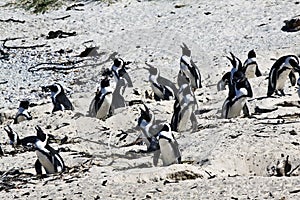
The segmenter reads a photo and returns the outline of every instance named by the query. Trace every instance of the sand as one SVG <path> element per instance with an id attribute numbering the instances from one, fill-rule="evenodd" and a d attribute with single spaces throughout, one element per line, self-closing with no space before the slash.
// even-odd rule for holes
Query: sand
<path id="1" fill-rule="evenodd" d="M 68 2 L 62 8 L 42 14 L 32 14 L 19 8 L 2 7 L 8 0 L 0 2 L 0 19 L 24 20 L 24 22 L 0 22 L 0 40 L 19 38 L 5 42 L 0 48 L 9 54 L 8 59 L 0 59 L 1 75 L 0 73 L 1 106 L 0 144 L 5 154 L 0 158 L 1 184 L 11 184 L 10 189 L 1 190 L 0 199 L 151 199 L 299 199 L 299 171 L 295 170 L 292 177 L 270 177 L 266 168 L 282 158 L 281 154 L 288 155 L 293 168 L 300 164 L 298 156 L 299 148 L 299 106 L 280 106 L 284 101 L 297 103 L 299 99 L 296 88 L 287 83 L 285 88 L 286 96 L 277 98 L 266 98 L 268 80 L 267 77 L 274 60 L 284 55 L 291 54 L 299 55 L 300 51 L 299 46 L 300 36 L 298 32 L 285 32 L 281 30 L 285 20 L 291 19 L 299 14 L 299 2 L 293 0 L 288 2 L 267 0 L 245 1 L 213 1 L 207 2 L 191 1 L 143 1 L 125 0 L 109 4 L 84 0 L 84 5 L 66 12 L 66 7 L 74 3 Z M 113 62 L 109 58 L 115 52 L 124 59 L 131 62 L 129 73 L 135 87 L 126 89 L 124 97 L 127 101 L 143 100 L 154 113 L 157 119 L 166 122 L 170 122 L 174 100 L 158 102 L 145 98 L 144 92 L 151 89 L 145 62 L 159 68 L 162 76 L 176 82 L 181 52 L 180 45 L 184 42 L 191 49 L 193 59 L 201 71 L 203 88 L 196 90 L 196 96 L 200 112 L 197 116 L 198 130 L 193 133 L 188 132 L 176 134 L 185 163 L 163 167 L 161 160 L 158 167 L 154 167 L 152 163 L 153 153 L 143 153 L 147 146 L 139 145 L 120 147 L 134 141 L 140 133 L 136 128 L 140 105 L 135 105 L 120 109 L 111 117 L 104 121 L 89 116 L 88 110 L 96 88 L 101 79 L 101 70 L 111 67 Z M 250 118 L 221 119 L 220 111 L 228 91 L 217 91 L 217 83 L 225 72 L 229 71 L 231 67 L 226 57 L 231 51 L 244 62 L 250 49 L 256 49 L 258 65 L 264 75 L 250 80 L 254 95 L 249 101 L 250 111 L 255 114 Z M 60 154 L 69 168 L 67 172 L 39 179 L 35 176 L 34 163 L 37 157 L 33 151 L 16 150 L 10 145 L 4 127 L 9 124 L 22 137 L 36 134 L 34 126 L 39 125 L 45 132 L 50 133 L 58 138 L 69 137 L 66 144 L 51 143 L 53 147 L 60 150 Z M 50 84 L 58 81 L 66 88 L 68 96 L 75 107 L 75 111 L 60 111 L 51 114 L 52 106 L 50 94 L 42 92 L 41 86 Z M 27 98 L 34 106 L 29 108 L 34 120 L 11 124 L 18 107 L 19 101 Z M 46 39 L 49 32 L 59 30 L 71 33 L 75 31 L 77 35 L 63 38 Z M 77 57 L 87 47 L 97 47 L 98 57 Z M 256 106 L 263 108 L 279 108 L 275 111 L 258 115 L 254 110 Z M 68 61 L 76 62 L 81 61 L 73 65 L 47 65 L 39 63 L 60 63 Z M 53 71 L 42 67 L 74 67 L 74 69 Z M 34 46 L 38 44 L 38 48 L 18 48 Z M 134 90 L 139 91 L 139 95 L 132 94 Z"/>

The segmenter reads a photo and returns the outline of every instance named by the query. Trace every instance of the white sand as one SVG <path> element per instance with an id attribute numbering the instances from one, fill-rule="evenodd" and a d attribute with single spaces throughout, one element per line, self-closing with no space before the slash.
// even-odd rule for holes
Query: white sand
<path id="1" fill-rule="evenodd" d="M 63 148 L 69 151 L 60 153 L 67 166 L 74 168 L 60 176 L 56 175 L 40 180 L 31 175 L 23 178 L 29 182 L 14 180 L 18 188 L 0 192 L 0 199 L 9 199 L 14 198 L 29 199 L 143 199 L 147 198 L 160 199 L 282 199 L 299 199 L 299 177 L 268 177 L 266 167 L 281 158 L 281 154 L 289 155 L 293 167 L 300 164 L 299 153 L 299 107 L 278 107 L 277 111 L 256 116 L 252 118 L 220 119 L 220 110 L 228 91 L 217 92 L 216 84 L 225 72 L 231 69 L 230 63 L 226 58 L 231 51 L 244 62 L 249 50 L 255 49 L 259 66 L 264 76 L 250 80 L 254 94 L 249 104 L 253 113 L 256 105 L 262 108 L 272 108 L 285 101 L 298 101 L 297 89 L 287 82 L 285 90 L 287 97 L 258 99 L 267 95 L 267 76 L 275 58 L 288 54 L 299 54 L 300 36 L 298 32 L 290 33 L 282 32 L 283 21 L 299 14 L 300 5 L 293 1 L 241 1 L 237 0 L 227 1 L 141 1 L 127 0 L 109 5 L 98 3 L 86 3 L 82 11 L 65 11 L 66 6 L 58 10 L 44 14 L 34 15 L 22 10 L 9 7 L 0 7 L 0 19 L 12 19 L 25 20 L 26 23 L 0 22 L 1 39 L 20 37 L 25 38 L 6 42 L 6 46 L 26 46 L 46 43 L 45 47 L 33 49 L 2 49 L 10 54 L 9 61 L 0 60 L 0 81 L 8 81 L 7 85 L 1 83 L 0 110 L 7 118 L 0 127 L 0 143 L 5 155 L 0 160 L 0 171 L 4 172 L 12 168 L 35 174 L 33 165 L 36 159 L 35 152 L 20 153 L 13 156 L 8 153 L 15 150 L 8 144 L 8 138 L 3 128 L 12 121 L 20 100 L 27 98 L 38 106 L 30 108 L 33 120 L 10 126 L 22 137 L 35 134 L 34 126 L 39 125 L 46 132 L 62 138 L 66 135 L 75 142 L 61 145 L 52 143 L 53 148 Z M 206 113 L 197 115 L 199 130 L 194 133 L 177 134 L 184 161 L 194 161 L 194 163 L 161 167 L 152 167 L 152 154 L 139 153 L 145 146 L 119 147 L 135 140 L 140 132 L 132 130 L 137 124 L 136 120 L 139 114 L 139 104 L 122 110 L 104 122 L 87 116 L 89 105 L 94 95 L 95 89 L 101 78 L 101 68 L 111 68 L 112 60 L 100 65 L 114 52 L 118 52 L 121 57 L 132 62 L 129 72 L 135 88 L 142 93 L 151 86 L 148 80 L 148 71 L 144 69 L 146 61 L 159 68 L 162 76 L 175 81 L 179 68 L 182 41 L 192 50 L 192 55 L 201 72 L 203 87 L 196 92 L 200 110 L 212 110 Z M 59 62 L 82 59 L 73 57 L 84 50 L 86 46 L 98 46 L 99 57 L 76 65 L 100 63 L 62 73 L 42 70 L 34 72 L 26 71 L 41 62 Z M 61 83 L 70 90 L 67 94 L 75 106 L 74 112 L 67 111 L 51 114 L 52 106 L 49 95 L 42 93 L 40 86 L 52 83 L 56 81 Z M 146 100 L 147 104 L 159 120 L 171 121 L 173 101 L 156 102 L 151 100 Z M 45 36 L 51 31 L 60 30 L 68 32 L 77 31 L 77 36 L 47 40 Z M 138 96 L 133 94 L 132 89 L 127 88 L 125 100 L 144 100 L 143 95 Z M 129 134 L 125 140 L 120 140 L 121 129 Z M 54 52 L 61 49 L 74 51 L 60 55 Z M 93 157 L 80 156 L 77 152 L 89 153 Z M 296 117 L 277 118 L 288 114 L 297 114 Z M 63 20 L 53 20 L 67 15 L 71 16 Z M 176 9 L 175 5 L 185 5 Z M 290 134 L 293 129 L 297 134 Z"/>

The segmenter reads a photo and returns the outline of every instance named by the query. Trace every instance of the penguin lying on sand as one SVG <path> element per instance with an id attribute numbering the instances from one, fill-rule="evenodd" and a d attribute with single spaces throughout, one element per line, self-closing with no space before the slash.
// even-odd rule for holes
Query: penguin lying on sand
<path id="1" fill-rule="evenodd" d="M 51 96 L 52 102 L 54 106 L 52 112 L 55 112 L 61 110 L 74 110 L 74 108 L 72 104 L 68 98 L 67 97 L 65 93 L 64 88 L 58 83 L 56 83 L 52 85 L 44 86 L 42 87 L 42 91 L 46 92 L 50 90 L 51 92 Z"/>
<path id="2" fill-rule="evenodd" d="M 292 87 L 296 84 L 296 80 L 295 71 L 300 72 L 299 60 L 297 56 L 293 55 L 287 55 L 279 58 L 273 65 L 270 71 L 269 75 L 268 90 L 267 95 L 268 97 L 275 93 L 280 96 L 284 96 L 285 94 L 283 90 L 288 76 L 290 79 Z"/>
<path id="3" fill-rule="evenodd" d="M 8 128 L 4 128 L 7 133 L 10 140 L 10 143 L 15 146 L 17 145 L 28 146 L 26 145 L 31 144 L 35 147 L 35 151 L 38 158 L 36 162 L 35 163 L 35 168 L 37 175 L 42 175 L 42 167 L 44 168 L 47 174 L 50 174 L 62 172 L 65 170 L 65 165 L 63 160 L 59 153 L 48 144 L 48 134 L 45 134 L 42 129 L 38 126 L 36 126 L 37 135 L 35 136 L 29 136 L 22 139 L 19 138 L 18 134 L 11 129 L 12 128 L 8 126 Z"/>
<path id="4" fill-rule="evenodd" d="M 32 118 L 31 114 L 28 111 L 29 105 L 29 101 L 25 100 L 23 101 L 21 101 L 19 105 L 18 112 L 17 112 L 15 117 L 14 120 L 14 124 L 17 124 L 25 120 L 31 120 Z"/>

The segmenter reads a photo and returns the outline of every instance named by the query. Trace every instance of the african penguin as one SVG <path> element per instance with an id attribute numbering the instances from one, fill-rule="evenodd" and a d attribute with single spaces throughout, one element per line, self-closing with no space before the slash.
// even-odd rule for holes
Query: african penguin
<path id="1" fill-rule="evenodd" d="M 61 110 L 74 110 L 74 108 L 72 104 L 69 99 L 68 99 L 66 95 L 63 87 L 58 83 L 54 83 L 54 84 L 42 87 L 42 90 L 46 92 L 50 90 L 51 92 L 51 96 L 52 102 L 54 106 L 52 112 L 55 112 Z"/>
<path id="2" fill-rule="evenodd" d="M 151 87 L 153 91 L 154 95 L 154 99 L 157 101 L 164 100 L 170 100 L 174 99 L 174 92 L 171 87 L 164 85 L 160 83 L 159 82 L 160 73 L 159 69 L 154 67 L 148 64 L 148 66 L 150 66 L 150 68 L 148 69 L 150 73 L 149 78 L 150 84 L 151 82 Z"/>
<path id="3" fill-rule="evenodd" d="M 240 59 L 235 56 L 231 51 L 230 53 L 231 57 L 226 56 L 226 58 L 230 61 L 232 66 L 231 71 L 228 72 L 223 75 L 222 79 L 218 82 L 217 87 L 218 91 L 225 90 L 225 86 L 228 85 L 230 87 L 231 84 L 232 86 L 232 78 L 234 73 L 238 71 L 242 71 L 242 63 Z"/>
<path id="4" fill-rule="evenodd" d="M 14 119 L 14 124 L 17 124 L 25 120 L 31 120 L 32 118 L 31 114 L 28 111 L 29 105 L 29 101 L 25 100 L 24 100 L 20 102 L 18 110 Z"/>
<path id="5" fill-rule="evenodd" d="M 289 76 L 291 83 L 293 87 L 296 83 L 296 78 L 294 73 L 295 71 L 299 72 L 300 71 L 299 60 L 297 56 L 293 55 L 287 55 L 279 58 L 273 65 L 270 71 L 269 76 L 268 87 L 267 96 L 269 97 L 274 93 L 275 93 L 280 96 L 284 96 L 285 94 L 283 90 L 288 76 Z"/>
<path id="6" fill-rule="evenodd" d="M 29 136 L 22 139 L 21 140 L 16 132 L 14 132 L 9 126 L 9 129 L 5 129 L 5 130 L 8 134 L 9 139 L 10 137 L 11 144 L 26 146 L 29 144 L 33 144 L 38 159 L 35 163 L 35 168 L 37 175 L 42 175 L 42 167 L 44 168 L 47 174 L 50 174 L 62 172 L 65 170 L 65 165 L 63 160 L 59 153 L 48 144 L 48 134 L 45 134 L 42 129 L 38 126 L 35 127 L 35 128 L 37 132 L 37 136 Z"/>
<path id="7" fill-rule="evenodd" d="M 126 62 L 122 59 L 120 58 L 116 58 L 115 60 L 114 58 L 114 63 L 111 68 L 116 83 L 117 83 L 119 79 L 124 78 L 126 80 L 128 87 L 133 87 L 133 85 L 131 79 L 126 70 L 127 68 L 125 67 L 131 63 L 132 62 Z"/>
<path id="8" fill-rule="evenodd" d="M 138 119 L 138 128 L 139 126 L 142 131 L 142 135 L 143 134 L 141 137 L 146 145 L 147 147 L 147 151 L 150 152 L 155 151 L 159 149 L 158 142 L 154 136 L 157 132 L 157 126 L 154 114 L 144 103 L 145 110 L 144 111 L 141 107 L 140 110 L 140 116 Z"/>
<path id="9" fill-rule="evenodd" d="M 246 116 L 250 116 L 250 112 L 248 107 L 247 104 L 247 98 L 253 96 L 252 89 L 250 84 L 242 71 L 238 71 L 236 72 L 235 72 L 232 78 L 232 84 L 230 88 L 231 91 L 229 93 L 227 98 L 224 103 L 222 107 L 222 118 L 228 119 L 229 118 L 233 118 L 239 116 L 240 116 L 242 110 Z"/>
<path id="10" fill-rule="evenodd" d="M 101 80 L 100 88 L 98 88 L 95 97 L 95 103 L 94 101 L 95 106 L 94 106 L 96 114 L 96 118 L 103 120 L 107 118 L 111 113 L 111 108 L 113 96 L 113 90 L 110 86 L 110 79 L 107 77 L 105 77 L 105 78 Z"/>
<path id="11" fill-rule="evenodd" d="M 262 75 L 258 67 L 256 56 L 256 54 L 254 50 L 250 50 L 248 53 L 248 57 L 244 63 L 243 66 L 242 70 L 247 78 L 252 78 L 262 76 Z"/>
<path id="12" fill-rule="evenodd" d="M 190 82 L 191 86 L 193 90 L 194 91 L 199 88 L 202 88 L 201 80 L 201 76 L 200 72 L 198 68 L 193 61 L 192 58 L 185 55 L 182 55 L 180 59 L 180 70 L 186 77 Z"/>
<path id="13" fill-rule="evenodd" d="M 180 164 L 181 162 L 181 154 L 179 148 L 178 142 L 176 140 L 169 124 L 167 123 L 165 123 L 162 128 L 157 135 L 157 139 L 159 144 L 160 152 L 163 163 L 163 166 L 168 166 L 174 164 Z M 154 156 L 158 156 L 158 153 L 157 155 Z"/>

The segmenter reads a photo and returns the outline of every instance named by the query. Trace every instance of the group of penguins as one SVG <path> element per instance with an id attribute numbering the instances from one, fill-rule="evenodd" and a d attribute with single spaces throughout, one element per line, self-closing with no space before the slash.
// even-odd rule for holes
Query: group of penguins
<path id="1" fill-rule="evenodd" d="M 200 71 L 192 59 L 190 50 L 184 43 L 182 46 L 182 55 L 180 59 L 180 67 L 177 79 L 177 85 L 165 78 L 161 77 L 159 69 L 145 62 L 146 68 L 149 72 L 149 82 L 151 85 L 153 97 L 156 101 L 169 100 L 174 100 L 173 113 L 170 123 L 157 121 L 153 112 L 142 102 L 143 106 L 140 109 L 140 115 L 137 121 L 137 127 L 142 131 L 137 139 L 147 146 L 147 152 L 154 152 L 153 163 L 156 167 L 160 157 L 164 166 L 181 163 L 181 152 L 177 141 L 174 136 L 174 132 L 192 132 L 197 130 L 197 121 L 195 112 L 198 108 L 195 91 L 202 87 Z M 240 116 L 242 112 L 246 116 L 251 116 L 247 103 L 247 98 L 252 97 L 253 93 L 248 79 L 258 76 L 262 76 L 257 63 L 255 50 L 251 50 L 248 54 L 248 57 L 243 64 L 232 52 L 230 57 L 226 57 L 230 60 L 232 67 L 231 71 L 225 73 L 217 85 L 218 91 L 225 90 L 228 86 L 228 95 L 223 104 L 221 116 L 226 119 Z M 127 71 L 129 63 L 120 58 L 115 58 L 111 69 L 106 70 L 93 98 L 89 108 L 89 112 L 91 116 L 103 120 L 113 115 L 116 109 L 128 106 L 128 101 L 125 100 L 123 96 L 126 87 L 133 87 L 131 79 Z M 57 151 L 49 145 L 50 135 L 46 133 L 38 126 L 36 126 L 36 136 L 28 136 L 21 139 L 15 131 L 9 125 L 3 129 L 7 132 L 11 145 L 16 146 L 34 147 L 37 157 L 35 168 L 37 174 L 42 176 L 42 168 L 44 168 L 46 174 L 50 174 L 64 171 L 66 167 L 62 158 Z M 299 58 L 294 55 L 287 55 L 279 58 L 273 65 L 270 71 L 268 79 L 268 87 L 267 96 L 269 97 L 275 94 L 280 96 L 285 95 L 283 90 L 288 76 L 293 86 L 297 83 L 295 73 L 296 72 L 300 73 Z M 51 97 L 53 105 L 52 113 L 61 110 L 73 110 L 74 108 L 71 102 L 68 98 L 63 87 L 59 83 L 41 87 L 43 92 L 51 92 Z M 29 105 L 29 101 L 21 101 L 19 107 L 18 111 L 14 119 L 14 123 L 19 123 L 24 120 L 29 120 L 33 118 L 28 111 Z"/>

